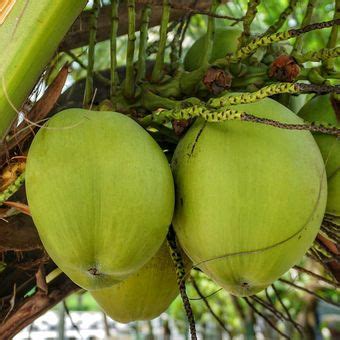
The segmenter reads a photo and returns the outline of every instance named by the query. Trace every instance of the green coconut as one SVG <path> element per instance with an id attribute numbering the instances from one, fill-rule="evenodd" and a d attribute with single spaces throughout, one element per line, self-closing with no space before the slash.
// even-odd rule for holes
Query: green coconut
<path id="1" fill-rule="evenodd" d="M 327 186 L 324 164 L 318 147 L 309 131 L 286 130 L 262 124 L 240 121 L 227 121 L 219 123 L 207 123 L 199 119 L 189 130 L 176 149 L 172 163 L 176 190 L 176 205 L 173 223 L 182 248 L 197 267 L 201 269 L 229 292 L 238 296 L 252 295 L 264 289 L 300 260 L 315 239 L 325 211 Z M 284 106 L 270 99 L 264 99 L 252 104 L 234 105 L 234 109 L 246 112 L 257 116 L 294 124 L 302 123 L 301 119 Z"/>
<path id="2" fill-rule="evenodd" d="M 334 136 L 317 133 L 313 133 L 314 137 L 319 147 L 325 163 L 327 176 L 328 188 L 328 194 L 326 212 L 333 215 L 340 217 L 340 140 Z M 340 128 L 340 121 L 337 119 L 335 111 L 329 94 L 325 95 L 316 96 L 304 105 L 302 109 L 299 111 L 298 115 L 305 120 L 311 122 L 318 122 L 326 124 L 330 124 L 339 128 Z"/>
<path id="3" fill-rule="evenodd" d="M 106 287 L 123 280 L 143 266 L 159 249 L 165 238 L 172 217 L 174 204 L 174 192 L 172 174 L 166 158 L 160 148 L 144 129 L 131 119 L 121 114 L 113 112 L 96 112 L 79 109 L 69 109 L 55 115 L 36 135 L 28 153 L 26 180 L 26 189 L 30 210 L 42 241 L 48 253 L 55 262 L 75 283 L 88 290 Z"/>
<path id="4" fill-rule="evenodd" d="M 171 258 L 167 244 L 165 242 L 156 255 L 145 265 L 138 271 L 125 280 L 109 288 L 93 291 L 91 293 L 94 298 L 104 311 L 113 319 L 119 322 L 126 323 L 139 320 L 150 320 L 158 316 L 166 310 L 179 293 L 178 288 L 175 267 Z M 188 270 L 190 266 L 187 257 L 185 261 Z"/>
<path id="5" fill-rule="evenodd" d="M 218 59 L 225 57 L 229 53 L 235 52 L 238 46 L 238 39 L 242 32 L 239 28 L 233 27 L 222 28 L 216 29 L 214 36 L 212 51 L 210 62 L 213 62 Z M 192 71 L 200 67 L 201 63 L 201 59 L 203 54 L 206 35 L 203 35 L 191 46 L 186 55 L 184 59 L 184 67 L 186 71 Z"/>

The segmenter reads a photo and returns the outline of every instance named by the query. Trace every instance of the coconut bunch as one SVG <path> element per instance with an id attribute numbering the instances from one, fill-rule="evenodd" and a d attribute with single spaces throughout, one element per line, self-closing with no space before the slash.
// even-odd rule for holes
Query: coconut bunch
<path id="1" fill-rule="evenodd" d="M 176 269 L 164 240 L 172 222 L 184 258 L 186 274 L 180 281 L 186 278 L 191 267 L 203 272 L 230 293 L 240 297 L 252 296 L 266 288 L 301 260 L 318 234 L 327 206 L 327 212 L 338 214 L 332 207 L 338 207 L 339 197 L 329 192 L 327 200 L 327 177 L 338 166 L 327 162 L 324 150 L 320 150 L 310 131 L 300 131 L 234 120 L 216 121 L 198 118 L 182 137 L 174 153 L 170 166 L 160 147 L 134 120 L 117 112 L 71 109 L 55 114 L 35 137 L 28 155 L 26 183 L 27 196 L 32 215 L 45 248 L 53 260 L 76 284 L 90 291 L 99 304 L 113 319 L 123 322 L 151 319 L 161 314 L 177 296 Z M 258 119 L 271 119 L 282 124 L 291 125 L 303 124 L 303 120 L 290 110 L 273 99 L 266 98 L 247 104 L 223 105 L 223 109 L 245 112 Z M 236 51 L 238 39 L 242 32 L 236 28 L 217 31 L 213 42 L 210 63 Z M 197 52 L 203 48 L 206 36 L 195 42 L 185 57 L 184 66 L 188 72 L 197 70 L 202 63 Z M 207 115 L 215 113 L 206 105 Z M 213 78 L 213 87 L 220 79 Z M 336 192 L 338 185 L 331 185 Z"/>
<path id="2" fill-rule="evenodd" d="M 237 296 L 250 296 L 266 288 L 300 260 L 312 244 L 319 230 L 325 211 L 327 199 L 327 177 L 321 153 L 310 131 L 286 130 L 250 122 L 230 121 L 211 123 L 198 119 L 180 141 L 173 157 L 172 166 L 176 191 L 169 165 L 162 151 L 149 135 L 132 119 L 115 112 L 98 112 L 74 109 L 61 112 L 54 116 L 35 137 L 28 155 L 26 182 L 27 197 L 33 218 L 45 248 L 57 265 L 78 285 L 93 292 L 93 296 L 113 318 L 123 321 L 153 318 L 165 310 L 177 294 L 176 272 L 168 249 L 163 245 L 169 226 L 172 221 L 181 246 L 196 268 L 200 269 L 228 291 Z M 262 118 L 274 117 L 277 121 L 291 124 L 300 123 L 301 119 L 288 109 L 270 98 L 251 104 L 238 105 L 236 108 Z"/>

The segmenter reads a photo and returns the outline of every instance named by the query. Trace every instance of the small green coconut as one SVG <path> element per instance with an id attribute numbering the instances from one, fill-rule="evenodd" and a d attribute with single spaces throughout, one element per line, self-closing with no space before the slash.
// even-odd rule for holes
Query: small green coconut
<path id="1" fill-rule="evenodd" d="M 222 28 L 216 29 L 214 36 L 212 51 L 210 62 L 212 62 L 218 59 L 225 57 L 228 53 L 232 53 L 236 51 L 238 44 L 238 39 L 242 32 L 239 28 L 231 27 Z M 201 59 L 204 48 L 205 39 L 206 35 L 203 35 L 192 45 L 185 56 L 184 61 L 184 67 L 186 71 L 192 71 L 198 68 L 201 64 Z"/>
<path id="2" fill-rule="evenodd" d="M 166 310 L 179 293 L 178 288 L 175 267 L 170 255 L 168 247 L 165 242 L 156 255 L 145 265 L 137 272 L 125 280 L 109 288 L 93 291 L 91 293 L 94 298 L 104 311 L 113 319 L 119 322 L 124 323 L 140 320 L 152 320 Z M 190 266 L 190 262 L 185 256 L 185 262 L 188 270 Z"/>
<path id="3" fill-rule="evenodd" d="M 255 294 L 268 286 L 295 264 L 299 262 L 316 237 L 324 214 L 327 194 L 327 184 L 323 160 L 318 147 L 309 131 L 288 130 L 262 124 L 240 121 L 227 121 L 219 123 L 207 123 L 198 119 L 177 146 L 172 163 L 176 190 L 176 206 L 173 222 L 177 236 L 183 249 L 197 267 L 201 269 L 229 292 L 238 296 L 247 296 Z M 284 106 L 270 99 L 264 99 L 252 104 L 234 105 L 234 109 L 246 112 L 257 116 L 299 125 L 303 121 Z"/>
<path id="4" fill-rule="evenodd" d="M 319 133 L 314 133 L 313 135 L 319 147 L 325 163 L 327 176 L 328 188 L 328 194 L 326 212 L 333 215 L 340 217 L 340 140 L 334 136 L 327 135 Z M 332 105 L 330 94 L 322 95 L 316 96 L 306 103 L 299 112 L 298 115 L 305 120 L 311 122 L 318 122 L 326 124 L 324 125 L 330 124 L 339 128 L 340 128 L 340 122 L 337 118 L 335 111 L 335 106 L 340 111 L 340 103 L 334 100 Z"/>
<path id="5" fill-rule="evenodd" d="M 75 283 L 88 290 L 106 287 L 123 280 L 143 266 L 159 249 L 165 238 L 172 217 L 174 204 L 174 192 L 172 174 L 166 158 L 157 143 L 133 120 L 121 114 L 113 112 L 96 112 L 79 109 L 68 109 L 56 115 L 36 134 L 28 154 L 26 181 L 26 190 L 32 216 L 42 241 L 48 253 L 55 262 Z"/>

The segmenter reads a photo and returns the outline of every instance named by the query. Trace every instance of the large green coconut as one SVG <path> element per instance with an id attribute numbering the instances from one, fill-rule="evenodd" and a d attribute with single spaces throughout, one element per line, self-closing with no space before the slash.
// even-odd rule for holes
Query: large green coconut
<path id="1" fill-rule="evenodd" d="M 223 28 L 216 29 L 214 36 L 212 51 L 210 62 L 213 62 L 218 59 L 225 57 L 228 53 L 232 53 L 236 51 L 238 44 L 238 39 L 242 32 L 239 28 L 231 27 L 227 27 L 222 29 Z M 201 63 L 201 58 L 203 57 L 204 47 L 206 35 L 203 35 L 191 46 L 186 55 L 184 59 L 184 67 L 186 71 L 192 71 L 200 67 Z"/>
<path id="2" fill-rule="evenodd" d="M 328 194 L 326 212 L 340 217 L 340 140 L 333 136 L 318 133 L 314 133 L 314 137 L 319 147 L 325 163 L 327 176 L 328 188 Z M 299 112 L 299 115 L 305 120 L 311 122 L 318 122 L 326 124 L 331 124 L 334 126 L 340 127 L 340 122 L 336 116 L 335 110 L 331 102 L 330 94 L 324 95 L 316 96 L 306 104 L 303 107 Z M 334 105 L 338 105 L 340 108 L 340 104 L 334 101 Z"/>
<path id="3" fill-rule="evenodd" d="M 240 296 L 252 295 L 265 288 L 300 260 L 311 245 L 318 231 L 325 210 L 327 191 L 326 175 L 321 154 L 310 132 L 282 129 L 262 124 L 240 121 L 227 121 L 220 123 L 208 123 L 198 120 L 189 130 L 176 149 L 172 164 L 175 178 L 176 196 L 176 205 L 173 223 L 182 248 L 197 266 L 232 294 Z M 287 123 L 300 124 L 302 120 L 282 105 L 270 99 L 264 99 L 252 104 L 234 105 L 234 109 Z"/>
<path id="4" fill-rule="evenodd" d="M 38 133 L 29 150 L 27 166 L 26 185 L 27 196 L 32 215 L 42 241 L 48 253 L 55 262 L 72 280 L 85 289 L 96 289 L 109 286 L 126 278 L 144 265 L 157 252 L 165 238 L 172 217 L 174 202 L 174 192 L 172 175 L 165 156 L 154 140 L 133 120 L 121 114 L 113 112 L 96 112 L 79 109 L 70 109 L 56 114 Z"/>
<path id="5" fill-rule="evenodd" d="M 91 293 L 94 298 L 107 314 L 113 319 L 119 322 L 126 323 L 139 320 L 150 320 L 158 316 L 165 311 L 178 294 L 178 288 L 175 269 L 167 244 L 165 242 L 156 255 L 145 265 L 138 271 L 125 280 L 109 288 L 93 291 Z M 186 257 L 187 269 L 189 262 Z"/>

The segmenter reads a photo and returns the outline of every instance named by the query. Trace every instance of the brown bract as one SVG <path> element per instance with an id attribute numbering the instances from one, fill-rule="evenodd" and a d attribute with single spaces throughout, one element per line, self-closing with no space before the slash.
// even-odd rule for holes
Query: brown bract
<path id="1" fill-rule="evenodd" d="M 19 161 L 15 160 L 15 161 L 10 163 L 7 167 L 5 167 L 3 171 L 0 175 L 0 189 L 1 193 L 3 191 L 17 179 L 21 174 L 24 171 L 26 163 L 21 158 Z"/>
<path id="2" fill-rule="evenodd" d="M 288 55 L 281 55 L 270 65 L 269 70 L 269 77 L 274 78 L 280 81 L 285 82 L 290 82 L 294 80 L 298 76 L 300 72 L 300 68 L 295 59 L 292 57 Z"/>
<path id="3" fill-rule="evenodd" d="M 230 73 L 224 70 L 218 68 L 212 67 L 207 70 L 207 71 L 203 79 L 203 82 L 210 92 L 216 95 L 222 92 L 227 89 L 229 89 L 231 85 L 232 77 Z"/>

